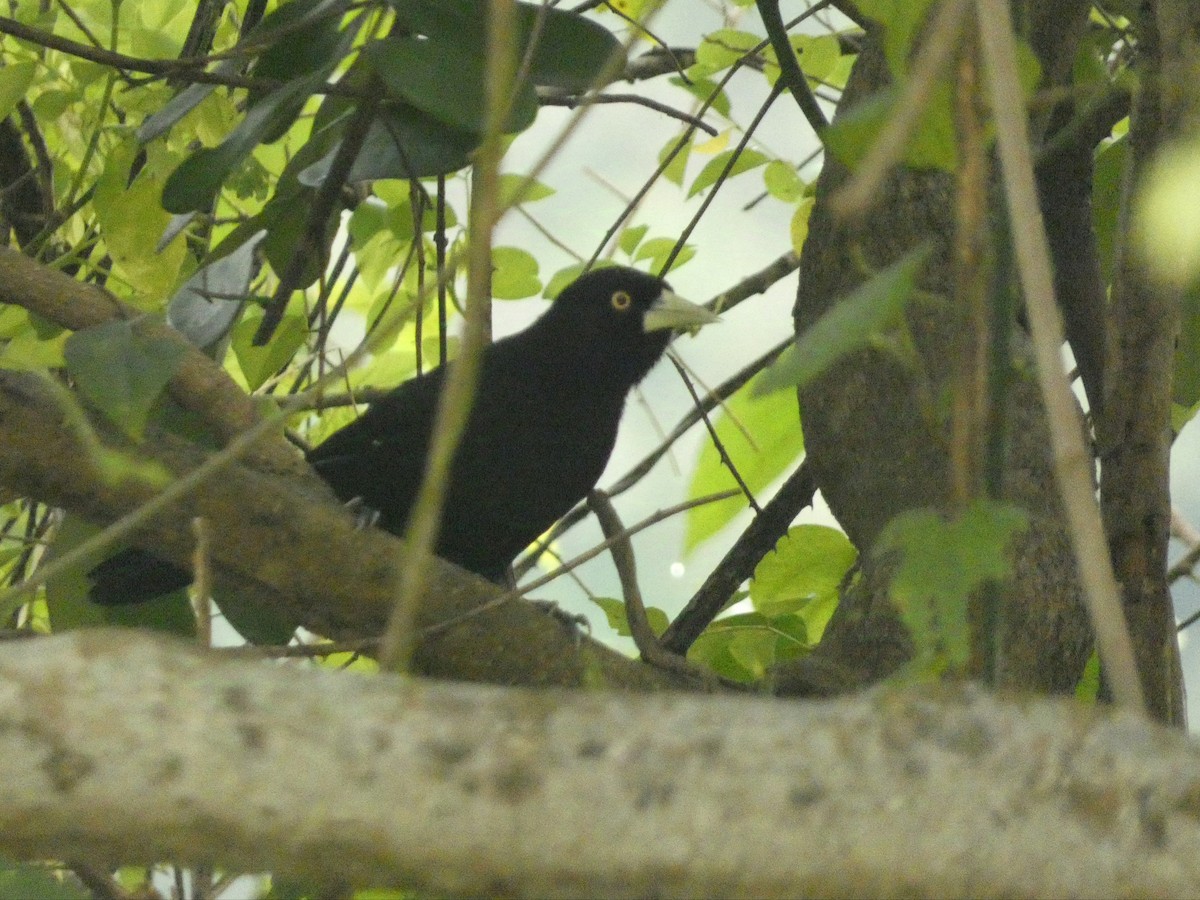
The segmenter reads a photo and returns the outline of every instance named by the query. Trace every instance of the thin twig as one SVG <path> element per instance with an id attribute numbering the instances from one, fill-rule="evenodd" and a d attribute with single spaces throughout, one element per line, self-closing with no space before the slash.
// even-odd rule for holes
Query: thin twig
<path id="1" fill-rule="evenodd" d="M 1092 458 L 1083 442 L 1075 413 L 1075 402 L 1063 370 L 1060 351 L 1064 339 L 1060 314 L 1054 301 L 1053 282 L 1044 224 L 1038 205 L 1028 131 L 1017 67 L 1013 27 L 1008 0 L 976 0 L 975 6 L 995 120 L 999 154 L 1003 170 L 1003 182 L 1036 362 L 1036 374 L 1046 410 L 1056 476 L 1067 518 L 1078 572 L 1083 583 L 1084 600 L 1094 629 L 1099 655 L 1117 703 L 1144 713 L 1145 702 L 1092 483 Z"/>
<path id="2" fill-rule="evenodd" d="M 715 674 L 691 662 L 684 656 L 674 654 L 662 646 L 651 628 L 637 579 L 635 558 L 630 540 L 610 499 L 603 491 L 595 490 L 588 495 L 587 502 L 595 515 L 605 537 L 612 542 L 609 549 L 618 573 L 626 609 L 626 618 L 631 634 L 644 662 L 664 670 L 696 678 L 715 688 L 717 681 Z"/>
<path id="3" fill-rule="evenodd" d="M 667 104 L 638 94 L 628 93 L 617 94 L 609 93 L 592 96 L 589 102 L 596 104 L 616 104 L 620 103 L 641 105 L 683 122 L 703 131 L 711 136 L 715 136 L 719 133 L 717 129 L 695 116 L 675 108 Z M 583 101 L 579 95 L 539 94 L 539 102 L 540 106 L 558 106 L 574 109 Z"/>
<path id="4" fill-rule="evenodd" d="M 668 358 L 675 368 L 693 400 L 694 408 L 701 410 L 701 417 L 722 463 L 732 476 L 750 505 L 758 513 L 762 512 L 751 491 L 734 464 L 716 430 L 708 416 L 707 411 L 702 409 L 702 402 L 693 385 L 685 369 L 673 353 L 668 353 Z"/>
<path id="5" fill-rule="evenodd" d="M 786 85 L 813 131 L 819 136 L 829 124 L 810 87 L 789 40 L 787 29 L 783 22 L 779 8 L 779 0 L 756 0 L 756 5 L 780 67 L 780 82 Z M 810 8 L 811 13 L 828 4 L 828 0 L 824 0 Z"/>
<path id="6" fill-rule="evenodd" d="M 427 627 L 421 633 L 426 636 L 444 631 L 484 612 L 525 596 L 570 571 L 598 556 L 610 547 L 612 542 L 608 539 L 580 554 L 553 571 L 517 589 L 512 590 L 467 612 Z M 666 519 L 693 508 L 737 496 L 739 492 L 731 489 L 680 503 L 655 512 L 622 532 L 622 536 L 631 536 Z"/>
<path id="7" fill-rule="evenodd" d="M 767 112 L 783 91 L 783 84 L 777 82 L 749 125 L 735 149 L 730 156 L 718 177 L 709 190 L 696 212 L 680 234 L 672 250 L 660 270 L 660 277 L 665 277 L 693 231 L 712 203 L 741 155 L 745 150 L 755 131 L 764 118 Z"/>

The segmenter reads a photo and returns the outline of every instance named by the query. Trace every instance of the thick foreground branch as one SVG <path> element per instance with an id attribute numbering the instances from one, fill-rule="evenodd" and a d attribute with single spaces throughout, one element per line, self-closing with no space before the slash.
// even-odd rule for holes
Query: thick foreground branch
<path id="1" fill-rule="evenodd" d="M 1189 739 L 1126 714 L 1105 715 L 1059 700 L 1002 701 L 971 688 L 879 691 L 838 702 L 800 703 L 731 697 L 524 690 L 376 678 L 220 659 L 156 638 L 126 632 L 93 631 L 0 646 L 0 849 L 15 857 L 84 859 L 103 864 L 157 859 L 373 884 L 409 884 L 440 894 L 539 896 L 769 897 L 774 896 L 1193 896 L 1200 879 L 1200 755 Z"/>

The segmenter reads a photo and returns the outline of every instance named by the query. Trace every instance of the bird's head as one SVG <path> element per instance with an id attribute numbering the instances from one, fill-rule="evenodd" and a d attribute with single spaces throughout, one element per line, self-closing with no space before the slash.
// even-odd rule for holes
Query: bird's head
<path id="1" fill-rule="evenodd" d="M 661 356 L 675 331 L 697 328 L 720 320 L 714 313 L 675 294 L 664 280 L 628 267 L 604 267 L 585 274 L 564 288 L 545 317 L 546 325 L 556 326 L 565 340 L 569 336 L 581 339 L 595 352 L 602 355 L 606 367 L 626 371 L 632 384 L 638 382 Z"/>

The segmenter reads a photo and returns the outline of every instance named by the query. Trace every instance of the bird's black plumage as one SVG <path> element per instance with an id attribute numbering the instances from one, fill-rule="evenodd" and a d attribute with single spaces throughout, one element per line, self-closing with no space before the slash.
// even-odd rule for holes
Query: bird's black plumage
<path id="1" fill-rule="evenodd" d="M 663 354 L 674 328 L 697 326 L 715 319 L 710 313 L 675 296 L 664 281 L 629 268 L 601 268 L 570 284 L 534 324 L 485 348 L 475 401 L 452 465 L 436 549 L 438 555 L 491 580 L 501 580 L 513 558 L 594 487 L 612 451 L 626 396 Z M 358 500 L 379 513 L 378 526 L 401 535 L 421 482 L 445 369 L 439 368 L 402 384 L 308 454 L 309 461 L 342 501 Z M 92 571 L 91 598 L 102 603 L 134 602 L 188 583 L 187 573 L 139 549 L 121 552 Z"/>

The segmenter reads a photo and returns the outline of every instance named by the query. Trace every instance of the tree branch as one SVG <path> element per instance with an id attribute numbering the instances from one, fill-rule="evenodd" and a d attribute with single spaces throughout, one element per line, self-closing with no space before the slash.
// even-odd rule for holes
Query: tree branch
<path id="1" fill-rule="evenodd" d="M 1186 896 L 1200 883 L 1200 838 L 1194 786 L 1200 779 L 1195 747 L 1187 738 L 1127 715 L 1107 715 L 1060 700 L 1001 701 L 971 687 L 879 692 L 833 703 L 809 704 L 726 697 L 613 695 L 591 691 L 552 693 L 342 675 L 325 671 L 224 660 L 172 641 L 131 632 L 93 631 L 8 644 L 0 663 L 0 846 L 8 856 L 126 861 L 156 859 L 326 880 L 332 872 L 356 885 L 402 885 L 445 895 L 734 897 L 831 896 Z"/>
<path id="2" fill-rule="evenodd" d="M 187 566 L 194 546 L 191 519 L 200 515 L 212 523 L 210 553 L 218 583 L 228 584 L 317 633 L 341 640 L 380 635 L 395 594 L 402 542 L 377 529 L 359 530 L 344 509 L 297 481 L 232 463 L 170 509 L 141 526 L 129 539 L 180 565 Z M 456 626 L 421 635 L 415 660 L 415 671 L 436 676 L 505 683 L 577 685 L 595 677 L 608 686 L 656 690 L 679 685 L 678 680 L 640 665 L 566 629 L 529 603 L 511 602 L 466 615 L 502 594 L 499 588 L 436 558 L 415 625 L 420 630 L 460 616 Z M 142 506 L 157 493 L 158 487 L 135 476 L 117 480 L 105 479 L 94 457 L 95 435 L 82 435 L 68 423 L 42 378 L 7 370 L 0 373 L 0 485 L 103 524 Z M 96 423 L 96 432 L 108 448 L 123 454 L 137 466 L 158 465 L 178 478 L 210 458 L 203 450 L 170 435 L 153 433 L 138 448 Z"/>
<path id="3" fill-rule="evenodd" d="M 182 359 L 168 387 L 172 398 L 184 408 L 197 414 L 222 442 L 227 442 L 259 421 L 262 408 L 217 363 L 189 344 L 174 329 L 128 305 L 101 288 L 78 282 L 7 247 L 0 247 L 0 298 L 65 328 L 78 330 L 116 320 L 133 320 L 141 335 L 172 342 L 181 349 Z M 295 451 L 282 437 L 264 440 L 255 452 L 255 458 L 272 471 L 311 478 L 313 484 L 319 481 Z"/>

